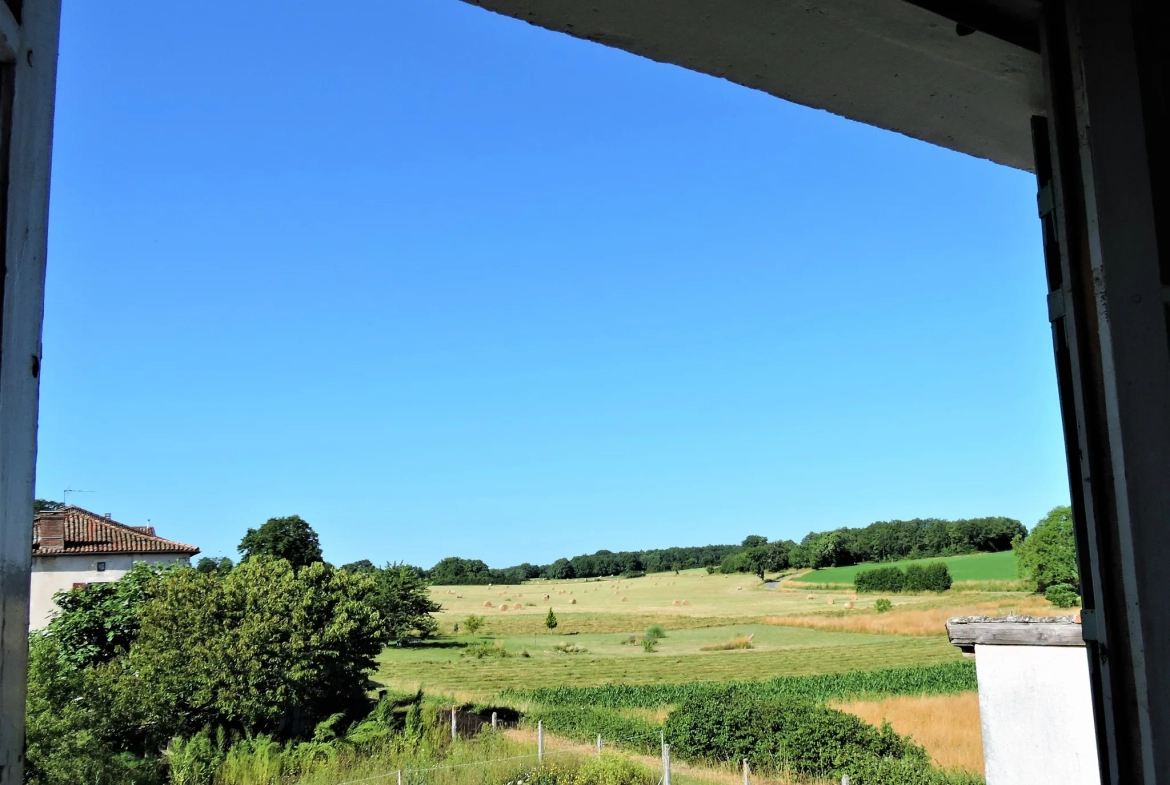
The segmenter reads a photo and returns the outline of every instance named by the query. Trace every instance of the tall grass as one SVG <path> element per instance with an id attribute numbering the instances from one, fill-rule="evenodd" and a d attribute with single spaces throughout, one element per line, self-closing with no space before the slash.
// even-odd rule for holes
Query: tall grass
<path id="1" fill-rule="evenodd" d="M 838 701 L 831 703 L 833 707 L 855 715 L 873 725 L 879 726 L 884 721 L 888 721 L 899 734 L 911 736 L 914 741 L 926 749 L 934 763 L 941 768 L 983 774 L 984 767 L 978 697 L 977 693 L 969 692 L 956 695 L 937 696 L 897 696 L 874 701 L 860 700 Z"/>

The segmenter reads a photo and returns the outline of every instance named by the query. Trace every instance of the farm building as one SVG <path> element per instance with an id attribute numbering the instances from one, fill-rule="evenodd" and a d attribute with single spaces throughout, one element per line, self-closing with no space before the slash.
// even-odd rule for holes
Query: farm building
<path id="1" fill-rule="evenodd" d="M 54 595 L 59 591 L 94 583 L 115 581 L 127 573 L 136 561 L 151 564 L 189 563 L 190 558 L 199 553 L 199 548 L 158 537 L 153 526 L 130 526 L 112 520 L 109 514 L 99 515 L 75 506 L 66 506 L 59 509 L 36 514 L 33 521 L 29 619 L 30 630 L 40 629 L 47 625 L 55 609 Z"/>

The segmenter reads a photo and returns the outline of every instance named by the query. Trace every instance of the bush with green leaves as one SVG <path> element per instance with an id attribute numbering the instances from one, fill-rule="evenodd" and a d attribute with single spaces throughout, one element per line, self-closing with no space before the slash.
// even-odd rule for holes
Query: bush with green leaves
<path id="1" fill-rule="evenodd" d="M 735 762 L 745 759 L 758 771 L 778 770 L 819 777 L 852 775 L 876 760 L 889 759 L 903 761 L 913 768 L 929 768 L 928 756 L 922 748 L 896 734 L 887 723 L 877 729 L 854 716 L 812 701 L 753 696 L 739 691 L 726 691 L 720 694 L 688 699 L 671 712 L 664 727 L 666 739 L 681 758 L 712 763 Z"/>
<path id="2" fill-rule="evenodd" d="M 886 592 L 895 593 L 900 592 L 905 588 L 906 578 L 906 573 L 897 567 L 883 567 L 870 570 L 862 570 L 855 575 L 854 584 L 857 592 Z"/>
<path id="3" fill-rule="evenodd" d="M 464 620 L 464 627 L 470 634 L 474 635 L 484 626 L 485 620 L 484 616 L 470 615 Z"/>
<path id="4" fill-rule="evenodd" d="M 547 628 L 551 630 L 556 628 L 558 625 L 558 621 L 556 616 L 552 607 L 549 607 L 544 623 Z"/>
<path id="5" fill-rule="evenodd" d="M 1070 608 L 1080 603 L 1081 600 L 1074 586 L 1066 584 L 1055 584 L 1048 587 L 1045 593 L 1045 597 L 1054 605 L 1059 608 Z"/>
<path id="6" fill-rule="evenodd" d="M 641 643 L 643 650 L 647 653 L 652 653 L 657 652 L 658 640 L 653 637 L 645 636 L 641 638 Z"/>
<path id="7" fill-rule="evenodd" d="M 666 632 L 663 626 L 658 624 L 653 624 L 648 627 L 645 633 L 646 637 L 657 639 L 664 639 L 666 637 Z"/>
<path id="8" fill-rule="evenodd" d="M 874 610 L 878 613 L 885 613 L 892 610 L 893 606 L 890 600 L 885 598 L 880 598 L 874 602 Z"/>
<path id="9" fill-rule="evenodd" d="M 910 592 L 943 592 L 951 589 L 952 581 L 946 562 L 932 562 L 924 565 L 918 564 L 909 564 L 905 570 L 892 566 L 860 571 L 855 575 L 854 584 L 857 592 L 887 592 L 891 593 Z"/>

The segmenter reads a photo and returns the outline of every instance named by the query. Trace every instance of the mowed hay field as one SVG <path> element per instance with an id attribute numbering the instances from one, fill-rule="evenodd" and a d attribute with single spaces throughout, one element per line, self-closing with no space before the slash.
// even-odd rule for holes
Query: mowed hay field
<path id="1" fill-rule="evenodd" d="M 779 676 L 880 669 L 953 661 L 962 655 L 946 641 L 944 622 L 951 616 L 1041 611 L 1050 607 L 1044 599 L 1018 593 L 992 592 L 895 596 L 895 611 L 879 615 L 871 608 L 877 597 L 844 590 L 813 590 L 789 580 L 765 586 L 753 575 L 714 575 L 696 570 L 619 580 L 534 581 L 520 586 L 432 587 L 432 596 L 445 610 L 437 615 L 442 638 L 422 645 L 384 650 L 375 679 L 391 689 L 409 691 L 417 688 L 466 700 L 487 700 L 504 688 L 599 685 L 609 683 L 641 684 L 770 679 Z M 640 636 L 655 623 L 668 633 L 652 653 L 629 636 Z M 494 651 L 481 658 L 467 656 L 466 646 L 489 641 Z M 472 614 L 484 618 L 484 627 L 475 635 L 467 635 L 466 618 Z M 751 636 L 751 648 L 718 649 L 719 645 Z M 557 614 L 558 626 L 550 631 L 543 623 L 550 607 Z M 500 648 L 507 656 L 494 656 Z"/>
<path id="2" fill-rule="evenodd" d="M 968 582 L 1014 582 L 1018 580 L 1017 565 L 1014 550 L 996 553 L 985 553 L 892 562 L 870 563 L 816 570 L 797 576 L 793 580 L 799 583 L 826 584 L 852 584 L 858 571 L 884 567 L 898 567 L 903 569 L 912 564 L 924 564 L 941 561 L 946 563 L 955 583 Z"/>

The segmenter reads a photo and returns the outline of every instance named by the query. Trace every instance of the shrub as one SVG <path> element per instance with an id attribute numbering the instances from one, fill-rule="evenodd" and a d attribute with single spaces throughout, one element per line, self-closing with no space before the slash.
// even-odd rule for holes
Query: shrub
<path id="1" fill-rule="evenodd" d="M 874 610 L 879 613 L 883 613 L 891 611 L 893 606 L 890 600 L 885 598 L 880 598 L 874 602 Z"/>
<path id="2" fill-rule="evenodd" d="M 524 718 L 525 724 L 535 727 L 538 720 L 542 721 L 546 730 L 574 740 L 592 743 L 599 734 L 610 740 L 623 740 L 622 745 L 643 753 L 655 753 L 660 751 L 658 732 L 660 726 L 643 717 L 625 715 L 610 709 L 583 705 L 567 705 L 556 707 L 547 707 L 526 713 Z"/>
<path id="3" fill-rule="evenodd" d="M 501 642 L 493 641 L 488 640 L 472 643 L 467 645 L 461 655 L 464 657 L 473 657 L 477 659 L 482 659 L 486 657 L 490 657 L 507 658 L 511 655 Z"/>
<path id="4" fill-rule="evenodd" d="M 465 629 L 470 633 L 474 635 L 484 626 L 485 620 L 483 616 L 469 615 L 464 622 Z"/>
<path id="5" fill-rule="evenodd" d="M 650 769 L 623 756 L 613 755 L 605 755 L 599 758 L 591 758 L 586 760 L 577 771 L 575 785 L 654 785 L 659 779 Z"/>
<path id="6" fill-rule="evenodd" d="M 854 581 L 855 588 L 859 592 L 900 592 L 904 589 L 906 581 L 906 573 L 896 567 L 886 567 L 860 571 L 856 575 Z"/>
<path id="7" fill-rule="evenodd" d="M 934 591 L 941 592 L 949 590 L 952 584 L 952 580 L 947 565 L 943 562 L 934 562 L 924 565 L 909 565 L 906 570 L 905 591 L 916 592 Z"/>
<path id="8" fill-rule="evenodd" d="M 545 625 L 549 630 L 555 629 L 558 625 L 558 620 L 552 608 L 550 606 L 545 621 Z"/>
<path id="9" fill-rule="evenodd" d="M 858 592 L 920 592 L 933 591 L 940 592 L 949 590 L 952 584 L 952 578 L 945 562 L 933 562 L 925 565 L 911 564 L 904 571 L 896 567 L 886 567 L 861 571 L 855 576 L 854 585 Z"/>
<path id="10" fill-rule="evenodd" d="M 750 649 L 754 648 L 753 641 L 753 636 L 737 636 L 728 641 L 699 647 L 701 651 L 735 650 L 738 649 Z"/>
<path id="11" fill-rule="evenodd" d="M 665 727 L 666 739 L 682 758 L 710 762 L 738 761 L 744 759 L 759 770 L 778 769 L 814 776 L 836 776 L 862 768 L 874 759 L 888 758 L 904 761 L 919 768 L 928 767 L 928 757 L 922 748 L 900 737 L 886 724 L 877 729 L 854 716 L 811 701 L 759 697 L 739 691 L 724 691 L 710 695 L 687 699 L 669 715 Z"/>
<path id="12" fill-rule="evenodd" d="M 661 625 L 655 624 L 648 627 L 646 633 L 646 637 L 649 637 L 657 639 L 664 639 L 666 636 L 666 631 Z"/>
<path id="13" fill-rule="evenodd" d="M 643 637 L 641 640 L 641 644 L 645 652 L 652 653 L 656 651 L 658 643 L 657 639 L 652 637 Z"/>
<path id="14" fill-rule="evenodd" d="M 1057 607 L 1062 608 L 1070 608 L 1080 603 L 1080 598 L 1074 587 L 1067 584 L 1055 584 L 1048 587 L 1045 593 L 1045 597 Z"/>

